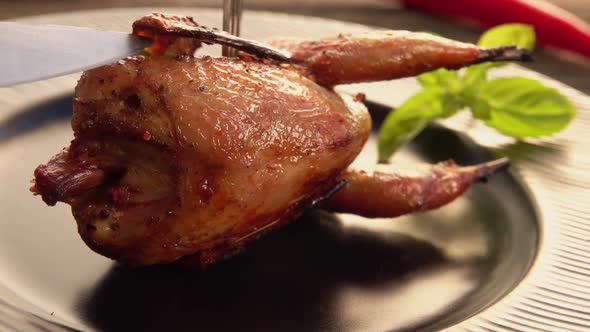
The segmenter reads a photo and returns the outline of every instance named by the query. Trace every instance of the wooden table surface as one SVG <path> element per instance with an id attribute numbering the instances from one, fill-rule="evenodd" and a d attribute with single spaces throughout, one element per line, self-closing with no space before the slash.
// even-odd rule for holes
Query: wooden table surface
<path id="1" fill-rule="evenodd" d="M 322 1 L 312 0 L 298 0 L 297 2 L 272 0 L 245 0 L 245 9 L 272 11 L 329 18 L 394 29 L 403 29 L 419 31 L 434 31 L 446 37 L 472 42 L 476 41 L 482 29 L 452 19 L 401 8 L 395 1 L 377 0 L 326 0 Z M 0 5 L 0 19 L 5 20 L 15 17 L 79 10 L 116 7 L 183 6 L 191 6 L 220 7 L 222 0 L 172 0 L 168 1 L 156 0 L 131 1 L 127 0 L 62 0 L 58 1 L 46 0 L 1 0 Z M 590 60 L 574 58 L 546 50 L 537 50 L 534 56 L 536 61 L 525 66 L 545 74 L 565 83 L 585 93 L 590 95 Z M 590 21 L 590 0 L 551 0 L 556 4 L 576 14 L 586 21 Z"/>

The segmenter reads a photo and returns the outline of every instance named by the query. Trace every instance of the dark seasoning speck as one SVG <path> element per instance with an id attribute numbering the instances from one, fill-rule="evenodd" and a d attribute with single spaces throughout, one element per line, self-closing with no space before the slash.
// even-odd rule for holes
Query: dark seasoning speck
<path id="1" fill-rule="evenodd" d="M 104 209 L 102 210 L 101 210 L 99 215 L 101 219 L 105 219 L 109 217 L 110 215 L 109 211 Z"/>

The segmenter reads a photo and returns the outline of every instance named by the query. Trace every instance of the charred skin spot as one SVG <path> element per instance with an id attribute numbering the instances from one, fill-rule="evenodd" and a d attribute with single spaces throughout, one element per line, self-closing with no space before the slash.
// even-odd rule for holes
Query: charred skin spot
<path id="1" fill-rule="evenodd" d="M 157 224 L 160 220 L 160 217 L 156 216 L 150 216 L 147 222 L 147 225 L 150 226 Z"/>
<path id="2" fill-rule="evenodd" d="M 140 108 L 142 104 L 141 101 L 140 97 L 135 93 L 133 93 L 126 97 L 124 102 L 125 104 L 128 108 L 136 110 Z"/>
<path id="3" fill-rule="evenodd" d="M 100 211 L 99 216 L 101 219 L 105 219 L 109 217 L 110 216 L 110 212 L 107 210 L 104 209 Z"/>
<path id="4" fill-rule="evenodd" d="M 200 182 L 197 187 L 197 196 L 202 204 L 207 204 L 213 196 L 215 193 L 215 177 L 213 176 L 205 176 Z"/>

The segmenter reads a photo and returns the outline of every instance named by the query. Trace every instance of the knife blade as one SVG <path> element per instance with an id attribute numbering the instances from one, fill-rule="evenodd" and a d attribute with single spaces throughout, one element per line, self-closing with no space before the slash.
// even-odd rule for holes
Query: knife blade
<path id="1" fill-rule="evenodd" d="M 56 25 L 33 25 L 11 22 L 0 22 L 0 87 L 39 80 L 81 71 L 113 62 L 122 58 L 139 53 L 143 49 L 152 43 L 149 39 L 122 32 L 105 31 L 88 28 Z"/>

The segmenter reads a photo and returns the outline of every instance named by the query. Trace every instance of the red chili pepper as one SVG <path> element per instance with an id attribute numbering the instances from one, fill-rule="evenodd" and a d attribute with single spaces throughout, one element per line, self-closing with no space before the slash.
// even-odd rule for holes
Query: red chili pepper
<path id="1" fill-rule="evenodd" d="M 573 14 L 545 1 L 538 0 L 449 0 L 445 1 L 437 0 L 401 0 L 405 6 L 444 15 L 458 17 L 489 27 L 505 23 L 524 23 L 534 26 L 537 37 L 537 41 L 539 45 L 559 48 L 571 51 L 590 58 L 590 25 Z"/>

